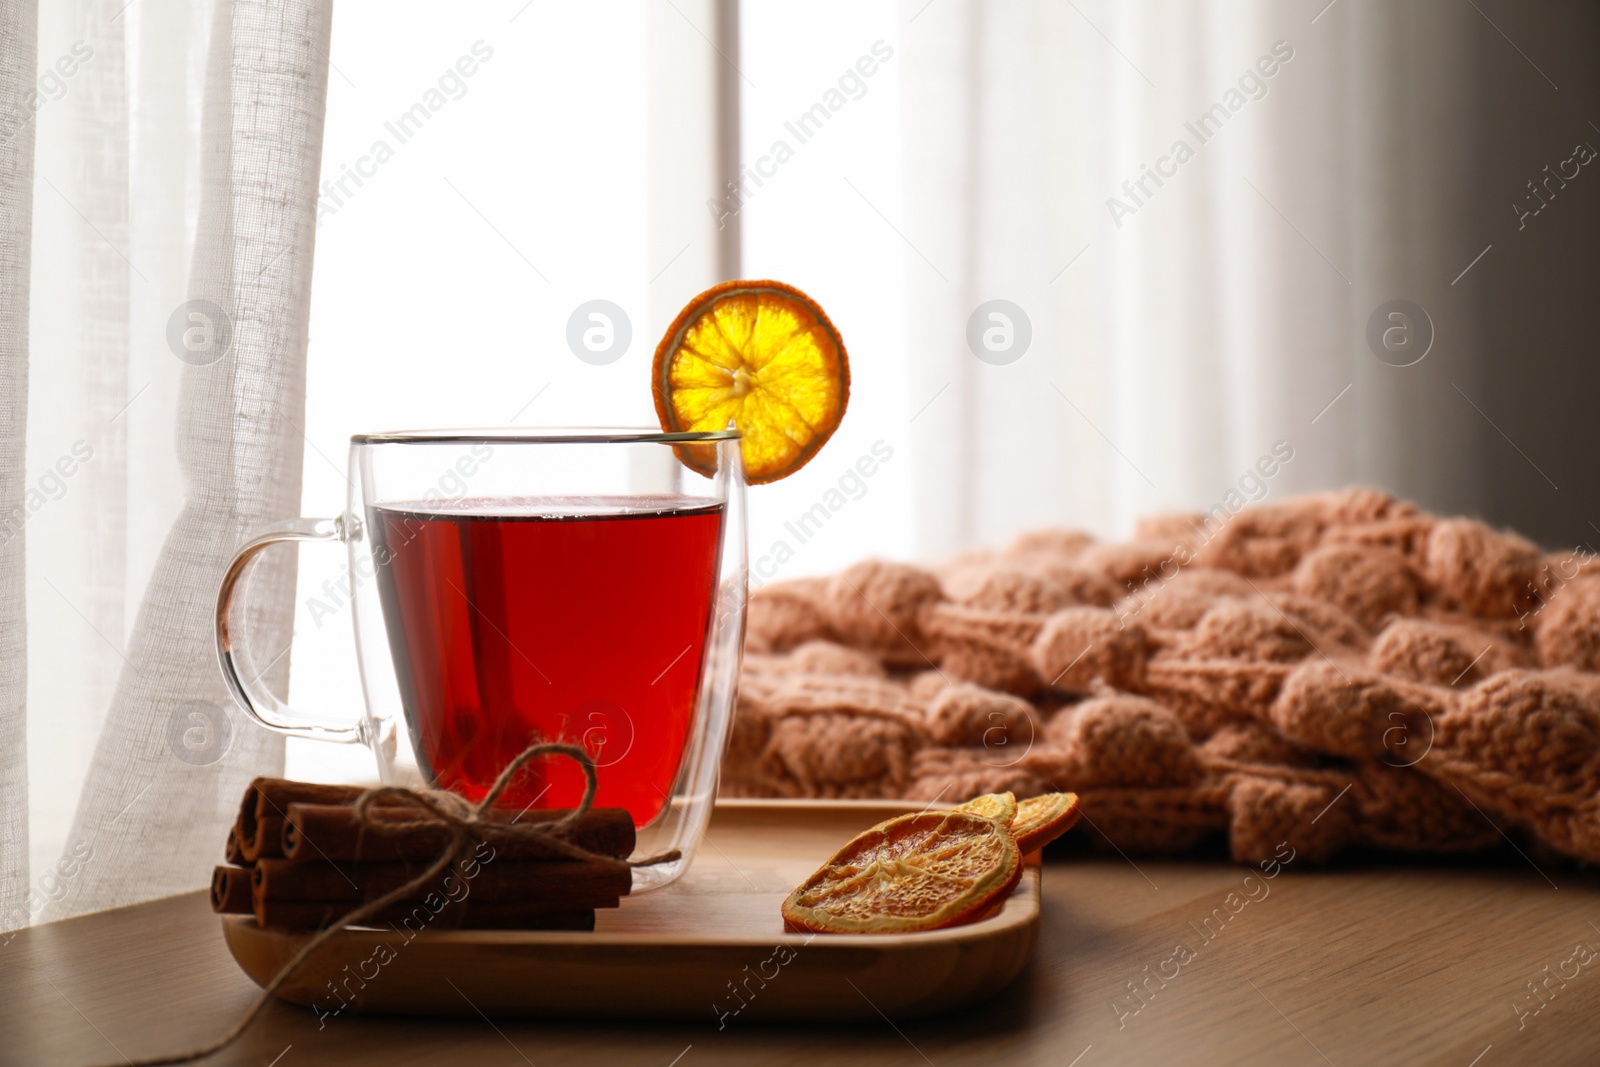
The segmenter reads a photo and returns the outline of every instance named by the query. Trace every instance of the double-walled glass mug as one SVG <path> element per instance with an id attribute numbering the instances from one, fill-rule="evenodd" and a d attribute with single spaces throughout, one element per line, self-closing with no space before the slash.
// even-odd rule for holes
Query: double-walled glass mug
<path id="1" fill-rule="evenodd" d="M 598 767 L 597 806 L 627 808 L 638 829 L 638 856 L 679 848 L 682 860 L 635 870 L 636 890 L 672 882 L 687 867 L 711 811 L 732 712 L 742 644 L 746 579 L 744 479 L 737 432 L 679 433 L 584 428 L 407 432 L 357 435 L 351 439 L 349 506 L 337 519 L 294 519 L 265 529 L 237 551 L 218 594 L 216 632 L 220 666 L 234 698 L 258 723 L 279 733 L 370 746 L 385 784 L 438 786 L 478 801 L 511 759 L 535 742 L 564 741 L 584 747 Z M 262 686 L 232 619 L 250 560 L 272 545 L 301 541 L 343 542 L 348 549 L 357 655 L 366 702 L 365 716 L 353 724 L 315 721 L 297 714 Z M 585 784 L 577 763 L 554 755 L 532 762 L 499 801 L 501 807 L 563 808 L 577 805 Z M 679 462 L 680 449 L 716 472 L 707 479 Z"/>

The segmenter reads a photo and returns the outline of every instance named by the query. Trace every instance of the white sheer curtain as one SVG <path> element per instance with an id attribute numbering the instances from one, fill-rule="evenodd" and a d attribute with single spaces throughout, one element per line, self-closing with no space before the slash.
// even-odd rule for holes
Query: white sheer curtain
<path id="1" fill-rule="evenodd" d="M 926 556 L 1003 541 L 1020 528 L 1062 522 L 1125 535 L 1137 515 L 1164 508 L 1200 508 L 1258 491 L 1246 473 L 1281 440 L 1295 457 L 1267 482 L 1267 495 L 1359 481 L 1376 483 L 1453 511 L 1479 506 L 1477 449 L 1487 428 L 1451 386 L 1480 400 L 1474 302 L 1482 275 L 1450 283 L 1490 239 L 1488 213 L 1467 211 L 1478 124 L 1471 82 L 1483 69 L 1475 44 L 1494 32 L 1468 6 L 1447 4 L 1094 1 L 1001 3 L 907 0 L 903 57 L 912 351 L 917 460 L 917 528 Z M 1407 369 L 1381 363 L 1362 341 L 1368 314 L 1389 299 L 1410 299 L 1428 308 L 1441 338 L 1430 359 Z M 994 298 L 1017 304 L 1031 322 L 1032 342 L 1022 358 L 1004 365 L 978 360 L 966 341 L 970 314 Z"/>
<path id="2" fill-rule="evenodd" d="M 0 513 L 13 517 L 25 500 L 28 351 L 29 242 L 32 218 L 32 130 L 12 106 L 0 125 Z M 0 535 L 0 930 L 27 923 L 28 839 L 26 613 L 23 539 L 8 531 Z M 36 0 L 0 0 L 0 100 L 20 102 L 31 88 L 35 49 Z"/>
<path id="3" fill-rule="evenodd" d="M 0 7 L 0 93 L 15 104 L 0 152 L 0 372 L 0 504 L 9 518 L 0 559 L 0 930 L 201 886 L 246 779 L 282 766 L 282 742 L 242 721 L 223 688 L 211 648 L 214 592 L 223 564 L 248 530 L 299 510 L 306 337 L 330 18 L 329 0 L 50 0 L 9 0 Z M 287 648 L 294 567 L 286 553 L 256 575 L 251 641 L 256 649 Z M 283 688 L 287 659 L 269 665 L 267 679 Z"/>

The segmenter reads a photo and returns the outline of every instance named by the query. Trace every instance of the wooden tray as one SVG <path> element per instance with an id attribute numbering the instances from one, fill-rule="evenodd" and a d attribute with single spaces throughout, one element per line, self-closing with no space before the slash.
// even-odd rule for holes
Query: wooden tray
<path id="1" fill-rule="evenodd" d="M 724 801 L 717 805 L 705 840 L 688 872 L 673 885 L 622 900 L 620 908 L 599 911 L 595 932 L 431 931 L 407 937 L 389 931 L 351 930 L 340 934 L 279 992 L 279 998 L 320 1011 L 567 1018 L 846 1020 L 916 1017 L 962 1006 L 999 991 L 1022 971 L 1034 947 L 1040 916 L 1039 869 L 1031 866 L 1000 913 L 984 921 L 943 931 L 885 936 L 796 935 L 784 932 L 778 907 L 786 895 L 850 837 L 885 818 L 918 808 L 897 801 Z M 259 928 L 251 917 L 223 916 L 223 934 L 236 961 L 253 980 L 263 985 L 309 935 Z"/>

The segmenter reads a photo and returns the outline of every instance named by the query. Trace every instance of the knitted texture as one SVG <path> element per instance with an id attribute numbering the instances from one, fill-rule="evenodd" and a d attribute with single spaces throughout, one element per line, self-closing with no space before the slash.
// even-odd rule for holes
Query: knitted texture
<path id="1" fill-rule="evenodd" d="M 1078 791 L 1089 825 L 1123 851 L 1177 855 L 1222 832 L 1239 861 L 1269 860 L 1283 840 L 1314 861 L 1356 845 L 1413 853 L 1474 851 L 1518 835 L 1539 850 L 1600 863 L 1600 568 L 1587 556 L 1548 557 L 1527 540 L 1469 519 L 1437 517 L 1373 489 L 1345 489 L 1237 512 L 1149 517 L 1128 543 L 1106 544 L 1073 530 L 1026 533 L 1003 551 L 973 552 L 935 569 L 869 559 L 831 577 L 775 582 L 750 596 L 745 666 L 722 791 L 745 796 L 890 797 L 952 802 L 988 791 Z"/>

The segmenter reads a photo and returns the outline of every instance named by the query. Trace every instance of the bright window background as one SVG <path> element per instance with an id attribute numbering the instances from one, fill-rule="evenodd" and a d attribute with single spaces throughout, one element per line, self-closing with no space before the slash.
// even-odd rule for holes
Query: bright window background
<path id="1" fill-rule="evenodd" d="M 829 445 L 800 474 L 751 492 L 752 582 L 830 571 L 870 554 L 905 556 L 911 552 L 909 418 L 917 412 L 908 394 L 907 350 L 903 338 L 905 246 L 887 219 L 900 226 L 901 190 L 897 6 L 891 2 L 835 2 L 803 6 L 744 3 L 741 15 L 742 158 L 746 166 L 776 171 L 748 196 L 744 212 L 744 273 L 749 277 L 770 277 L 796 284 L 820 302 L 841 332 L 851 357 L 852 389 L 847 416 Z M 837 488 L 846 500 L 816 532 L 798 537 L 799 519 Z M 859 486 L 840 478 L 879 441 L 893 456 Z M 799 119 L 815 106 L 843 102 L 820 127 L 801 127 Z M 780 566 L 778 544 L 787 545 L 794 557 Z M 855 67 L 865 57 L 874 73 L 865 77 Z M 780 142 L 794 153 L 780 165 Z"/>
<path id="2" fill-rule="evenodd" d="M 454 5 L 416 2 L 336 6 L 323 163 L 324 205 L 317 241 L 308 372 L 303 514 L 327 516 L 343 510 L 347 438 L 358 431 L 462 425 L 651 424 L 649 284 L 664 265 L 650 262 L 647 209 L 647 48 L 645 1 Z M 742 159 L 753 168 L 783 140 L 794 154 L 747 197 L 742 217 L 746 277 L 775 277 L 805 288 L 827 308 L 849 346 L 853 375 L 849 416 L 827 448 L 796 477 L 751 491 L 750 546 L 758 581 L 829 571 L 871 553 L 905 557 L 911 551 L 908 356 L 902 337 L 904 246 L 894 230 L 901 208 L 897 7 L 889 0 L 837 2 L 807 5 L 745 4 L 741 22 Z M 362 703 L 348 609 L 312 610 L 342 576 L 343 553 L 316 545 L 301 553 L 290 695 L 306 712 L 353 717 Z M 627 311 L 635 334 L 627 354 L 607 367 L 582 363 L 566 347 L 566 321 L 579 304 L 599 297 Z M 354 778 L 373 772 L 365 750 L 291 740 L 288 772 L 295 777 Z M 447 101 L 402 142 L 392 125 L 435 90 Z M 803 144 L 786 126 L 812 107 L 845 100 Z M 788 527 L 809 509 L 840 501 L 821 528 L 802 539 Z M 877 445 L 893 455 L 869 478 L 839 480 Z M 855 69 L 879 41 L 877 67 L 869 78 Z M 462 56 L 477 62 L 472 76 L 456 70 Z"/>

